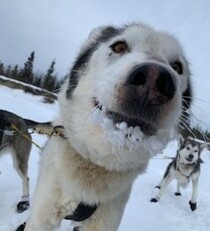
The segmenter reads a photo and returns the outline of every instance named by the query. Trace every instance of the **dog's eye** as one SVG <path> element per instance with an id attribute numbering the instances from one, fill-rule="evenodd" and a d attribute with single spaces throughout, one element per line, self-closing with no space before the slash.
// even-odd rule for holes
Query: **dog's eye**
<path id="1" fill-rule="evenodd" d="M 116 42 L 110 46 L 113 51 L 118 54 L 121 54 L 127 51 L 128 49 L 126 42 L 122 41 L 118 41 Z"/>
<path id="2" fill-rule="evenodd" d="M 190 150 L 190 148 L 188 147 L 185 148 L 188 150 Z"/>
<path id="3" fill-rule="evenodd" d="M 178 61 L 174 61 L 176 62 L 171 63 L 171 67 L 179 74 L 181 74 L 179 75 L 183 74 L 183 68 L 182 64 Z"/>

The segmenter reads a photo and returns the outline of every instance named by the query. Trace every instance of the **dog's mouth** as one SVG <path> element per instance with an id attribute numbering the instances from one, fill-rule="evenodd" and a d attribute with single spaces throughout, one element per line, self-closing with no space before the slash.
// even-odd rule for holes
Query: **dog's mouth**
<path id="1" fill-rule="evenodd" d="M 93 98 L 93 104 L 95 108 L 105 112 L 107 118 L 113 121 L 114 124 L 116 125 L 124 123 L 126 123 L 127 127 L 130 128 L 128 127 L 132 128 L 139 127 L 144 134 L 144 135 L 149 136 L 154 135 L 157 130 L 157 129 L 153 124 L 146 122 L 146 121 L 139 118 L 133 118 L 129 116 L 125 115 L 122 114 L 122 113 L 111 110 L 106 107 L 105 107 L 95 98 Z"/>
<path id="2" fill-rule="evenodd" d="M 190 158 L 186 157 L 185 160 L 186 158 L 187 162 L 192 163 L 194 162 L 194 158 Z"/>
<path id="3" fill-rule="evenodd" d="M 118 112 L 115 112 L 109 109 L 104 105 L 103 105 L 94 97 L 92 103 L 94 108 L 91 114 L 91 118 L 92 122 L 93 122 L 101 127 L 103 131 L 103 137 L 111 143 L 113 148 L 112 152 L 116 152 L 115 148 L 121 152 L 123 147 L 127 147 L 131 151 L 135 150 L 140 146 L 142 146 L 152 155 L 159 153 L 165 148 L 170 139 L 174 139 L 176 132 L 174 128 L 168 129 L 158 129 L 140 119 L 134 119 L 124 115 Z"/>

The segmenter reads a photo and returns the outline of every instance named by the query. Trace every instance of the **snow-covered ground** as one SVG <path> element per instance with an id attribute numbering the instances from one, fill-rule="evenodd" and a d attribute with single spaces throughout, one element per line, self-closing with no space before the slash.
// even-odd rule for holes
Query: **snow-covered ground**
<path id="1" fill-rule="evenodd" d="M 118 231 L 126 231 L 130 230 L 135 231 L 200 231 L 209 231 L 210 227 L 210 184 L 209 180 L 210 170 L 210 153 L 204 150 L 202 157 L 205 163 L 202 166 L 202 172 L 199 185 L 198 207 L 196 211 L 192 212 L 189 207 L 188 202 L 191 196 L 191 186 L 182 192 L 182 197 L 174 197 L 175 185 L 175 181 L 170 185 L 167 191 L 161 199 L 159 203 L 151 203 L 150 199 L 155 193 L 154 186 L 158 183 L 162 176 L 169 161 L 168 159 L 162 159 L 162 155 L 154 157 L 150 162 L 147 172 L 136 180 L 120 226 Z M 21 183 L 20 179 L 12 167 L 12 159 L 8 152 L 7 155 L 1 156 L 0 163 L 0 217 L 0 231 L 12 231 L 21 223 L 27 219 L 29 211 L 19 214 L 15 211 L 15 206 L 21 195 Z M 0 86 L 0 108 L 14 112 L 20 116 L 38 121 L 48 121 L 53 119 L 56 115 L 58 108 L 58 104 L 46 104 L 42 103 L 42 97 L 26 94 L 21 90 L 13 90 L 6 87 Z M 31 197 L 33 194 L 38 172 L 38 166 L 40 155 L 40 150 L 33 146 L 30 157 L 29 167 L 30 187 Z M 164 152 L 164 155 L 171 156 L 175 155 L 177 146 L 176 142 L 172 142 Z M 42 147 L 48 138 L 42 135 L 33 134 L 33 140 Z M 60 231 L 71 231 L 72 227 L 68 221 L 63 221 L 61 226 Z"/>

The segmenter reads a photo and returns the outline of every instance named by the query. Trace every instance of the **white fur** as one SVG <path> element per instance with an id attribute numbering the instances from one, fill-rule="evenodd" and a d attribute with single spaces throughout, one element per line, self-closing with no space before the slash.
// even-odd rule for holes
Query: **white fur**
<path id="1" fill-rule="evenodd" d="M 187 78 L 187 65 L 183 60 L 184 72 L 181 77 L 173 70 L 169 64 L 175 58 L 183 59 L 183 53 L 181 47 L 174 37 L 162 32 L 158 32 L 143 24 L 129 26 L 122 35 L 117 36 L 109 41 L 99 45 L 81 72 L 79 83 L 73 92 L 71 100 L 66 97 L 66 91 L 68 87 L 68 80 L 64 85 L 59 96 L 60 108 L 60 115 L 54 124 L 62 124 L 65 128 L 67 140 L 60 138 L 51 138 L 48 143 L 42 155 L 39 178 L 34 198 L 31 216 L 26 227 L 26 231 L 41 231 L 54 230 L 65 216 L 72 213 L 80 201 L 91 204 L 101 203 L 92 217 L 80 224 L 82 231 L 116 231 L 118 227 L 127 201 L 130 193 L 131 186 L 137 175 L 144 172 L 148 163 L 151 154 L 162 151 L 169 140 L 173 138 L 172 134 L 178 123 L 178 119 L 181 113 L 181 95 L 186 88 Z M 101 112 L 94 114 L 95 109 L 92 102 L 93 96 L 97 98 L 104 108 L 117 109 L 117 91 L 126 78 L 133 67 L 140 63 L 147 62 L 160 63 L 176 76 L 174 80 L 177 89 L 175 95 L 167 107 L 158 125 L 158 131 L 150 137 L 146 137 L 138 127 L 130 128 L 124 123 L 114 124 Z M 132 47 L 132 52 L 119 58 L 115 53 L 110 57 L 110 46 L 114 41 L 126 39 Z M 91 44 L 100 33 L 101 27 L 92 32 L 82 49 Z M 127 138 L 127 133 L 131 133 L 131 137 Z"/>

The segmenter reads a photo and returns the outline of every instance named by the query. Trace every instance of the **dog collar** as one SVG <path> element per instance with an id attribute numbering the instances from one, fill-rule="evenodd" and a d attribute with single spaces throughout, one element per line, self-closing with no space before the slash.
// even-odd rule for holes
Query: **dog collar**
<path id="1" fill-rule="evenodd" d="M 85 204 L 82 202 L 80 202 L 76 209 L 74 211 L 72 215 L 69 215 L 64 218 L 64 219 L 71 220 L 78 222 L 84 221 L 85 220 L 89 218 L 96 210 L 98 206 L 96 205 L 89 205 Z"/>
<path id="2" fill-rule="evenodd" d="M 179 167 L 177 167 L 177 171 L 179 171 L 182 175 L 188 179 L 190 178 L 193 173 L 192 171 L 188 177 L 187 175 L 182 172 L 184 171 L 181 171 Z"/>
<path id="3" fill-rule="evenodd" d="M 192 171 L 189 175 L 184 174 L 182 170 L 179 168 L 178 163 L 179 158 L 180 160 L 180 156 L 179 154 L 176 160 L 175 165 L 177 167 L 175 167 L 177 171 L 178 171 L 184 176 L 189 179 L 193 174 L 194 172 L 195 174 L 195 169 L 193 170 Z M 199 161 L 196 162 L 191 164 L 185 164 L 188 166 L 198 166 L 199 165 Z"/>
<path id="4" fill-rule="evenodd" d="M 191 170 L 193 171 L 188 175 L 184 174 L 182 170 L 177 166 L 177 171 L 178 171 L 184 176 L 189 179 L 193 174 L 194 172 L 195 174 L 195 170 Z M 196 166 L 197 165 L 197 161 L 196 164 L 191 164 L 192 167 L 193 165 Z"/>

